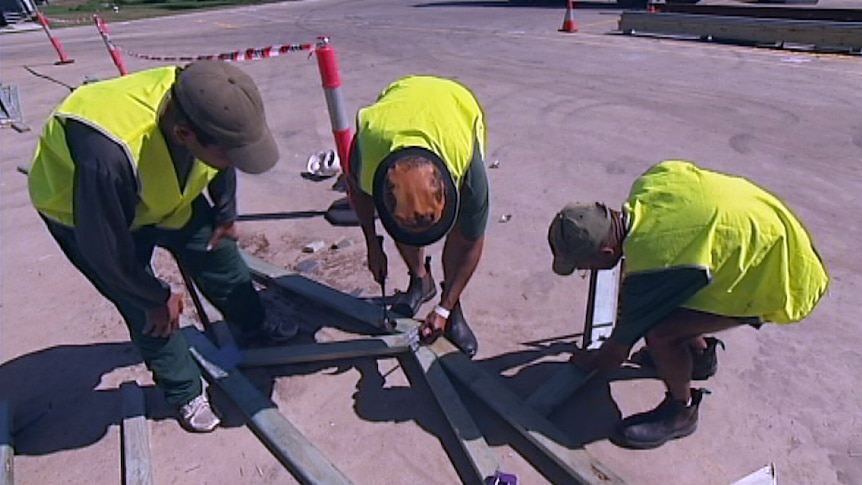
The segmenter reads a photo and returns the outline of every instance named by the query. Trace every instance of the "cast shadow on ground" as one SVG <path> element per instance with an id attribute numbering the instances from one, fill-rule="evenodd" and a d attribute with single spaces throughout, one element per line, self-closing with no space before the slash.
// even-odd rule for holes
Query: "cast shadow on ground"
<path id="1" fill-rule="evenodd" d="M 0 400 L 9 401 L 13 411 L 13 437 L 16 455 L 43 455 L 65 450 L 83 448 L 100 440 L 110 426 L 120 424 L 123 415 L 122 396 L 119 389 L 96 389 L 105 375 L 118 368 L 136 365 L 142 362 L 139 354 L 129 341 L 81 345 L 61 345 L 26 354 L 5 362 L 0 368 Z M 154 420 L 173 419 L 173 413 L 164 402 L 160 391 L 153 386 L 144 387 L 149 418 Z"/>
<path id="2" fill-rule="evenodd" d="M 358 418 L 371 422 L 413 422 L 423 430 L 437 438 L 451 460 L 462 481 L 470 484 L 472 479 L 469 463 L 415 360 L 405 354 L 397 357 L 410 385 L 389 385 L 376 359 L 370 357 L 328 362 L 275 366 L 244 370 L 245 374 L 264 395 L 272 395 L 275 380 L 279 378 L 325 372 L 333 374 L 356 370 L 360 376 L 356 384 L 353 408 Z M 642 378 L 644 374 L 638 370 L 621 374 L 613 374 L 608 378 L 596 378 L 548 417 L 548 421 L 566 438 L 560 443 L 570 448 L 577 448 L 607 438 L 621 418 L 620 411 L 610 392 L 610 380 Z M 482 400 L 450 376 L 450 380 L 476 423 L 484 438 L 492 447 L 507 446 L 515 450 L 551 483 L 564 483 L 569 479 L 557 465 L 505 422 Z M 523 366 L 515 375 L 501 377 L 507 388 L 524 399 L 541 383 L 556 374 L 567 362 L 533 362 L 571 349 L 571 343 L 557 343 L 475 361 L 475 365 L 490 375 L 498 375 L 503 370 Z M 242 416 L 236 415 L 234 420 L 226 419 L 225 426 L 241 426 L 244 422 Z M 314 342 L 310 332 L 304 331 L 298 343 Z M 429 372 L 444 372 L 436 362 Z M 231 404 L 225 403 L 218 406 L 222 413 Z M 357 322 L 360 329 L 366 326 Z M 551 434 L 561 434 L 548 429 Z"/>

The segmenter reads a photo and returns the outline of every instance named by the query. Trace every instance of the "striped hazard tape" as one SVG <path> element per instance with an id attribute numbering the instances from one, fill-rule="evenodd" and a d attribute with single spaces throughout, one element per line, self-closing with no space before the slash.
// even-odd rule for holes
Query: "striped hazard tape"
<path id="1" fill-rule="evenodd" d="M 273 45 L 259 48 L 252 48 L 217 54 L 208 55 L 186 56 L 159 56 L 136 53 L 120 47 L 122 51 L 127 54 L 140 59 L 159 61 L 178 62 L 189 62 L 201 60 L 244 61 L 257 60 L 281 56 L 285 55 L 292 52 L 309 51 L 314 49 L 316 45 L 309 43 L 297 44 Z"/>
<path id="2" fill-rule="evenodd" d="M 49 23 L 54 24 L 66 24 L 68 25 L 89 23 L 92 22 L 92 17 L 81 17 L 72 19 L 68 19 L 56 18 L 45 16 Z"/>

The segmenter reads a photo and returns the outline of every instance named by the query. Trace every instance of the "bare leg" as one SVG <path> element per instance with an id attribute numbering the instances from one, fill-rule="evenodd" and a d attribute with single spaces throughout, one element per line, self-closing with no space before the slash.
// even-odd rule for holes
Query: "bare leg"
<path id="1" fill-rule="evenodd" d="M 396 242 L 396 246 L 400 254 L 408 267 L 410 274 L 424 279 L 426 272 L 423 262 L 425 252 L 423 247 L 419 247 L 406 245 Z"/>
<path id="2" fill-rule="evenodd" d="M 732 318 L 686 309 L 678 309 L 662 322 L 655 326 L 646 336 L 646 340 L 660 377 L 665 383 L 669 392 L 675 399 L 686 402 L 691 398 L 690 381 L 693 363 L 689 346 L 701 350 L 706 348 L 706 344 L 703 340 L 703 334 L 715 332 L 742 325 Z"/>

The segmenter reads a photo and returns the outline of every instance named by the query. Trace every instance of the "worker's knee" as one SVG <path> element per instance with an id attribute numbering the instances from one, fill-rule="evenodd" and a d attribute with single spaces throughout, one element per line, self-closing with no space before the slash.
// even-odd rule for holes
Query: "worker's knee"
<path id="1" fill-rule="evenodd" d="M 678 346 L 683 343 L 691 337 L 688 333 L 683 332 L 673 325 L 667 322 L 657 325 L 647 332 L 645 338 L 647 345 L 651 348 L 657 348 Z"/>

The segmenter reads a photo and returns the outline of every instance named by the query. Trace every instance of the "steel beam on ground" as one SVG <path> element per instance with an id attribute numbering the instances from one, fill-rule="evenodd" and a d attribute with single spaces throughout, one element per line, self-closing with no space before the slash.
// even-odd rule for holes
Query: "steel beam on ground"
<path id="1" fill-rule="evenodd" d="M 144 395 L 142 389 L 134 382 L 126 382 L 120 386 L 123 406 L 123 415 L 121 431 L 122 441 L 122 459 L 123 485 L 152 485 L 154 482 L 151 462 L 150 431 L 146 416 Z"/>
<path id="2" fill-rule="evenodd" d="M 618 30 L 626 34 L 644 33 L 709 38 L 730 41 L 750 42 L 766 44 L 781 44 L 786 43 L 808 45 L 823 48 L 835 48 L 862 49 L 862 22 L 840 22 L 716 16 L 666 13 L 630 12 L 622 12 L 619 23 Z"/>
<path id="3" fill-rule="evenodd" d="M 566 436 L 555 426 L 527 405 L 501 381 L 499 377 L 483 371 L 445 339 L 438 339 L 430 348 L 448 372 L 471 390 L 474 394 L 499 415 L 526 439 L 552 460 L 577 483 L 593 485 L 621 484 L 625 482 L 601 462 L 594 458 L 582 447 L 572 446 Z"/>
<path id="4" fill-rule="evenodd" d="M 622 260 L 611 270 L 591 270 L 582 345 L 582 349 L 592 349 L 600 347 L 602 341 L 610 337 L 617 320 L 617 315 Z M 553 376 L 529 396 L 525 402 L 543 416 L 547 416 L 579 390 L 598 372 L 587 372 L 573 365 L 567 365 Z"/>
<path id="5" fill-rule="evenodd" d="M 241 350 L 240 367 L 249 367 L 305 363 L 348 359 L 360 357 L 383 357 L 394 356 L 411 351 L 405 335 L 399 334 L 380 337 L 364 338 L 345 341 L 292 345 Z"/>
<path id="6" fill-rule="evenodd" d="M 442 337 L 430 348 L 450 373 L 466 385 L 527 439 L 559 466 L 576 481 L 583 484 L 620 484 L 625 483 L 609 469 L 581 447 L 569 447 L 562 432 L 526 404 L 495 377 L 483 372 L 468 358 Z M 255 277 L 306 297 L 315 302 L 368 324 L 377 327 L 383 312 L 376 306 L 286 270 L 247 253 L 242 254 Z M 396 321 L 396 331 L 404 331 L 415 327 L 416 321 L 399 317 Z"/>
<path id="7" fill-rule="evenodd" d="M 378 328 L 383 315 L 382 309 L 332 288 L 314 281 L 296 273 L 277 266 L 244 251 L 240 251 L 244 260 L 251 270 L 253 278 L 264 283 L 273 284 L 282 289 L 296 294 L 323 306 L 334 309 L 345 315 Z"/>
<path id="8" fill-rule="evenodd" d="M 467 410 L 441 365 L 437 360 L 436 355 L 427 348 L 421 346 L 414 354 L 417 361 L 422 369 L 426 381 L 431 389 L 434 396 L 456 436 L 463 451 L 471 463 L 472 469 L 478 481 L 484 483 L 485 479 L 494 475 L 499 469 L 499 464 L 483 435 Z"/>
<path id="9" fill-rule="evenodd" d="M 222 389 L 225 393 L 247 417 L 250 428 L 300 483 L 320 485 L 343 485 L 353 483 L 325 457 L 286 417 L 281 414 L 276 405 L 267 398 L 235 368 L 222 368 L 214 363 L 218 350 L 202 333 L 193 328 L 184 328 L 182 331 L 190 346 L 189 350 L 202 369 L 208 381 Z"/>

